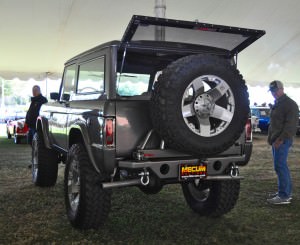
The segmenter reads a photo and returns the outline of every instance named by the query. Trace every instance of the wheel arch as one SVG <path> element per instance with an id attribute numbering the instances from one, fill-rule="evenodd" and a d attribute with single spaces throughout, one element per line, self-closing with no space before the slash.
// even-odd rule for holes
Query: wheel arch
<path id="1" fill-rule="evenodd" d="M 36 128 L 37 132 L 42 133 L 43 137 L 43 140 L 46 148 L 51 149 L 51 142 L 49 134 L 49 127 L 48 120 L 46 118 L 39 116 L 37 119 L 36 124 Z"/>
<path id="2" fill-rule="evenodd" d="M 93 166 L 98 173 L 100 173 L 101 172 L 97 165 L 94 157 L 92 151 L 90 141 L 88 134 L 88 131 L 86 127 L 83 123 L 79 123 L 72 125 L 72 126 L 69 131 L 68 138 L 68 144 L 69 150 L 73 144 L 82 143 L 86 150 L 90 160 Z"/>

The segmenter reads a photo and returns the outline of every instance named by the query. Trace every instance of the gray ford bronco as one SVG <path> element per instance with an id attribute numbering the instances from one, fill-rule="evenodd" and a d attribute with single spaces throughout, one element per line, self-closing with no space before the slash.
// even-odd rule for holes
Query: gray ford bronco
<path id="1" fill-rule="evenodd" d="M 111 204 L 111 192 L 115 188 L 135 186 L 148 195 L 157 193 L 167 184 L 180 184 L 187 203 L 191 209 L 200 215 L 211 216 L 220 216 L 230 211 L 236 203 L 239 195 L 241 177 L 237 168 L 249 162 L 252 149 L 248 94 L 245 82 L 237 69 L 237 54 L 263 35 L 264 31 L 201 23 L 140 16 L 133 16 L 121 41 L 108 42 L 85 52 L 66 62 L 59 93 L 51 93 L 52 102 L 43 105 L 37 120 L 37 130 L 33 142 L 33 163 L 32 174 L 34 184 L 42 187 L 55 185 L 58 173 L 58 164 L 62 161 L 65 165 L 64 184 L 65 205 L 68 218 L 74 227 L 82 229 L 96 228 L 103 224 L 108 216 Z"/>

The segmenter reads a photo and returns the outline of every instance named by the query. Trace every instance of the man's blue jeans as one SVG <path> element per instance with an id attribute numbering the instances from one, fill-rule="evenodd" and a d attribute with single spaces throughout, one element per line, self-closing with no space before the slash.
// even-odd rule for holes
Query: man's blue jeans
<path id="1" fill-rule="evenodd" d="M 276 150 L 274 146 L 272 146 L 272 150 L 274 163 L 274 168 L 276 173 L 278 177 L 278 193 L 279 197 L 284 198 L 288 198 L 291 196 L 292 188 L 292 183 L 290 175 L 290 172 L 287 163 L 287 161 L 289 149 L 292 145 L 292 140 L 290 139 L 286 139 Z"/>
<path id="2" fill-rule="evenodd" d="M 36 132 L 36 129 L 34 128 L 29 128 L 29 130 L 27 136 L 27 143 L 31 145 L 32 145 L 32 143 L 33 137 Z"/>

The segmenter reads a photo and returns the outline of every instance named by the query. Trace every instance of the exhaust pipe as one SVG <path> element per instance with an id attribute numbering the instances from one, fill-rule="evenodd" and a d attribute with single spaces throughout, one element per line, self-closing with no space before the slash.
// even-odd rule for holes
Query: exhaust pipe
<path id="1" fill-rule="evenodd" d="M 239 176 L 233 177 L 225 175 L 226 176 L 208 176 L 203 180 L 243 180 L 244 178 L 243 176 Z"/>
<path id="2" fill-rule="evenodd" d="M 141 185 L 141 180 L 139 179 L 132 179 L 134 180 L 130 180 L 122 181 L 112 182 L 102 183 L 102 188 L 105 189 L 109 189 L 123 187 L 134 186 Z"/>

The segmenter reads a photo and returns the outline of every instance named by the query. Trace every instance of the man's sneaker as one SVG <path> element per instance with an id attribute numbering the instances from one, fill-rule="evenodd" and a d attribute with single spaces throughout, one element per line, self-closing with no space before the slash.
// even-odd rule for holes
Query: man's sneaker
<path id="1" fill-rule="evenodd" d="M 267 201 L 268 203 L 278 205 L 289 204 L 291 203 L 291 199 L 290 197 L 288 198 L 282 198 L 277 195 L 277 196 L 274 197 L 270 199 L 267 199 Z"/>
<path id="2" fill-rule="evenodd" d="M 270 193 L 268 194 L 268 198 L 271 199 L 277 196 L 278 196 L 279 193 L 277 192 L 273 192 L 275 193 Z"/>
<path id="3" fill-rule="evenodd" d="M 279 193 L 277 192 L 275 193 L 269 193 L 268 195 L 268 199 L 271 199 L 279 195 Z M 290 202 L 292 199 L 292 195 L 288 198 L 287 198 Z"/>

